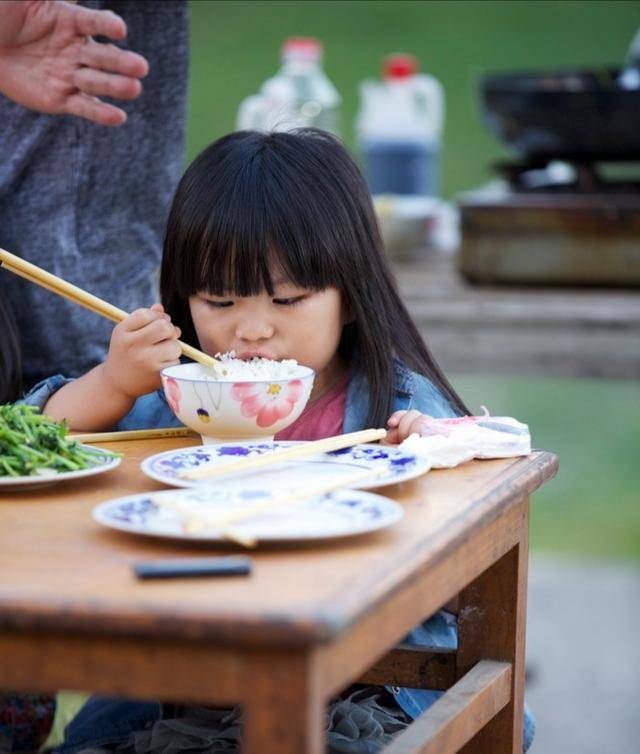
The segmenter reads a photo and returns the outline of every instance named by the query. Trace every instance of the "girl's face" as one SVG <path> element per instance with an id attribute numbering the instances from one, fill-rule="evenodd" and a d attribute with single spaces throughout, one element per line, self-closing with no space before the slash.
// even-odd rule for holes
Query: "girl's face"
<path id="1" fill-rule="evenodd" d="M 189 298 L 190 310 L 198 339 L 203 350 L 212 355 L 234 350 L 239 358 L 262 357 L 277 360 L 292 359 L 315 370 L 316 376 L 311 397 L 319 395 L 332 385 L 344 373 L 337 351 L 345 319 L 341 294 L 335 287 L 319 291 L 302 288 L 290 282 L 283 276 L 273 278 L 274 293 L 271 297 L 266 290 L 254 296 L 242 297 L 230 295 L 218 297 L 207 293 L 198 293 Z"/>

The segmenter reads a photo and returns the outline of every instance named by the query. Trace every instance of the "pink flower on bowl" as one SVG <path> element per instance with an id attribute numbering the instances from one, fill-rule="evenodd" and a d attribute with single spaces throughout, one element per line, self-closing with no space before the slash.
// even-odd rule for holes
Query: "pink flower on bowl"
<path id="1" fill-rule="evenodd" d="M 233 384 L 231 393 L 233 398 L 241 404 L 241 414 L 246 417 L 256 417 L 256 424 L 261 427 L 269 427 L 290 414 L 303 392 L 303 384 L 301 380 L 295 379 L 285 384 L 279 383 L 259 383 L 241 382 Z"/>
<path id="2" fill-rule="evenodd" d="M 180 407 L 181 391 L 177 381 L 171 377 L 167 377 L 165 390 L 168 403 L 170 407 L 175 414 L 179 413 Z"/>

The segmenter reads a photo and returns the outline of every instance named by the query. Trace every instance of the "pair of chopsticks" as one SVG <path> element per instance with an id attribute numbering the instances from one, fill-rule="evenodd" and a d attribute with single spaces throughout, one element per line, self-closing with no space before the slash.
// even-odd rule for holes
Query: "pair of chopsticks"
<path id="1" fill-rule="evenodd" d="M 242 459 L 213 467 L 203 467 L 179 474 L 185 478 L 200 478 L 230 474 L 252 468 L 261 467 L 299 458 L 340 449 L 358 444 L 377 441 L 387 435 L 384 429 L 375 429 L 345 434 L 286 448 L 249 459 Z M 99 443 L 166 438 L 199 437 L 197 433 L 186 427 L 168 427 L 164 428 L 90 433 L 73 433 L 68 435 L 69 439 L 84 443 L 98 442 Z"/>
<path id="2" fill-rule="evenodd" d="M 203 467 L 180 473 L 180 477 L 191 479 L 207 478 L 238 473 L 354 446 L 360 444 L 378 441 L 386 436 L 386 429 L 367 429 L 288 447 L 251 458 L 246 458 L 212 467 Z M 229 525 L 281 506 L 332 492 L 343 487 L 361 483 L 387 472 L 388 468 L 384 467 L 367 471 L 349 478 L 314 487 L 302 492 L 298 492 L 267 500 L 239 510 L 212 516 L 187 514 L 186 530 L 193 533 L 204 529 L 215 530 L 221 536 L 245 547 L 254 547 L 256 543 L 254 539 L 239 533 Z M 181 504 L 161 499 L 153 501 L 184 515 Z"/>
<path id="3" fill-rule="evenodd" d="M 304 443 L 255 456 L 212 466 L 203 466 L 179 473 L 179 477 L 190 480 L 207 479 L 224 475 L 233 474 L 318 454 L 325 453 L 350 447 L 360 444 L 375 442 L 384 438 L 387 433 L 385 429 L 370 429 L 334 436 L 320 440 Z"/>
<path id="4" fill-rule="evenodd" d="M 132 430 L 105 432 L 69 434 L 67 438 L 83 443 L 104 443 L 124 441 L 166 438 L 177 438 L 188 437 L 199 438 L 200 436 L 192 430 L 186 427 L 168 427 L 154 429 Z"/>
<path id="5" fill-rule="evenodd" d="M 0 265 L 9 271 L 56 294 L 81 305 L 99 315 L 116 322 L 120 322 L 128 316 L 126 312 L 68 282 L 13 254 L 0 248 Z M 221 365 L 216 359 L 185 343 L 178 341 L 184 355 L 207 367 L 215 367 Z"/>
<path id="6" fill-rule="evenodd" d="M 262 513 L 271 511 L 286 505 L 322 496 L 342 488 L 357 485 L 388 472 L 387 466 L 376 469 L 369 469 L 365 472 L 335 481 L 259 502 L 241 509 L 218 514 L 201 511 L 194 512 L 192 505 L 185 506 L 179 499 L 173 499 L 169 496 L 163 497 L 152 497 L 153 502 L 160 507 L 173 511 L 185 519 L 184 527 L 186 532 L 193 534 L 206 530 L 215 531 L 219 536 L 248 548 L 256 547 L 257 542 L 254 538 L 237 531 L 233 525 Z"/>

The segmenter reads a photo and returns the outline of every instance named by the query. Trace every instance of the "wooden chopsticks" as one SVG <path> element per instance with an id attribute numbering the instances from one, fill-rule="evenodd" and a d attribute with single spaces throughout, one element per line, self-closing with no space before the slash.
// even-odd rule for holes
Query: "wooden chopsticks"
<path id="1" fill-rule="evenodd" d="M 122 310 L 70 283 L 5 250 L 0 249 L 0 265 L 17 275 L 50 291 L 81 305 L 97 314 L 119 323 L 129 315 Z M 184 355 L 207 367 L 215 367 L 221 365 L 217 360 L 185 343 L 178 341 Z"/>
<path id="2" fill-rule="evenodd" d="M 123 441 L 181 437 L 190 437 L 199 438 L 200 436 L 192 430 L 186 427 L 164 428 L 90 433 L 69 434 L 67 438 L 84 443 L 103 443 Z"/>
<path id="3" fill-rule="evenodd" d="M 193 534 L 204 530 L 215 531 L 219 536 L 246 547 L 253 547 L 257 544 L 255 539 L 240 533 L 229 526 L 257 515 L 285 505 L 324 495 L 345 487 L 360 484 L 364 481 L 368 481 L 387 472 L 387 467 L 369 469 L 362 473 L 293 493 L 262 501 L 247 507 L 218 514 L 205 511 L 192 512 L 192 506 L 187 507 L 181 504 L 179 500 L 173 500 L 157 496 L 152 498 L 154 503 L 186 517 L 185 531 Z"/>
<path id="4" fill-rule="evenodd" d="M 331 437 L 284 448 L 257 456 L 249 458 L 245 458 L 214 466 L 204 466 L 179 473 L 179 477 L 189 480 L 215 477 L 267 466 L 312 455 L 333 451 L 364 443 L 373 442 L 383 439 L 386 435 L 386 429 L 369 429 Z"/>

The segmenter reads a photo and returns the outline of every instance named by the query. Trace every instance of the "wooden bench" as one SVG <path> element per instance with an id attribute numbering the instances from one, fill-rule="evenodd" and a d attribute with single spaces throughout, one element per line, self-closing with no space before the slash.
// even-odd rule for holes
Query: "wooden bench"
<path id="1" fill-rule="evenodd" d="M 447 374 L 542 375 L 546 377 L 582 377 L 620 379 L 640 379 L 640 297 L 638 289 L 470 285 L 457 273 L 455 258 L 432 251 L 423 250 L 414 252 L 413 261 L 396 262 L 394 266 L 403 298 L 436 359 Z"/>

